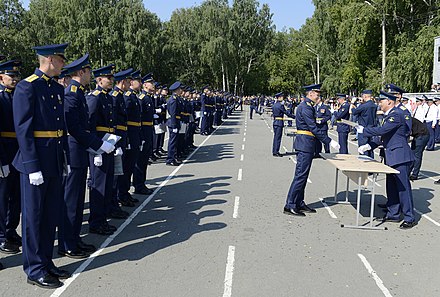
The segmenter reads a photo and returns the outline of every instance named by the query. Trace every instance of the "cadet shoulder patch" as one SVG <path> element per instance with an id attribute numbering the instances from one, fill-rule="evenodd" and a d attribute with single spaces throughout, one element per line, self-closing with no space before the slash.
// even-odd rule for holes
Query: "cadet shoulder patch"
<path id="1" fill-rule="evenodd" d="M 404 106 L 400 106 L 400 109 L 405 110 L 406 110 L 408 109 Z"/>
<path id="2" fill-rule="evenodd" d="M 73 85 L 72 85 L 70 89 L 70 90 L 72 93 L 76 93 L 77 91 L 77 86 Z"/>
<path id="3" fill-rule="evenodd" d="M 125 94 L 125 96 L 130 96 L 131 95 L 131 91 L 127 91 Z"/>
<path id="4" fill-rule="evenodd" d="M 389 122 L 394 122 L 395 121 L 394 117 L 390 117 L 389 120 Z"/>
<path id="5" fill-rule="evenodd" d="M 310 102 L 306 102 L 306 103 L 308 106 L 312 106 Z"/>
<path id="6" fill-rule="evenodd" d="M 39 76 L 35 74 L 32 74 L 32 75 L 26 78 L 25 81 L 30 82 L 32 82 L 39 78 Z"/>
<path id="7" fill-rule="evenodd" d="M 141 94 L 140 96 L 139 94 L 139 99 L 141 99 L 142 100 L 145 96 L 145 94 Z"/>
<path id="8" fill-rule="evenodd" d="M 117 91 L 113 91 L 111 94 L 111 96 L 115 96 L 114 97 L 118 95 L 120 93 Z"/>
<path id="9" fill-rule="evenodd" d="M 92 95 L 96 96 L 100 94 L 100 90 L 96 90 L 92 92 Z"/>

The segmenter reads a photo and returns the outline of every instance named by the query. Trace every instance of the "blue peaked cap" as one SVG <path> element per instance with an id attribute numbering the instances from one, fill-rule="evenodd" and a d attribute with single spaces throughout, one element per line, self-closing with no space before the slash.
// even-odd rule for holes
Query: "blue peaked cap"
<path id="1" fill-rule="evenodd" d="M 10 60 L 0 64 L 0 73 L 3 74 L 18 74 L 19 72 L 19 68 L 22 64 L 21 61 L 17 60 Z"/>
<path id="2" fill-rule="evenodd" d="M 88 52 L 87 54 L 80 58 L 65 66 L 64 67 L 66 74 L 70 74 L 75 72 L 76 71 L 86 68 L 91 68 L 89 57 L 89 56 Z"/>
<path id="3" fill-rule="evenodd" d="M 322 84 L 314 84 L 312 85 L 305 86 L 302 88 L 304 88 L 306 92 L 313 91 L 315 91 L 320 92 L 321 90 L 320 91 Z"/>
<path id="4" fill-rule="evenodd" d="M 127 78 L 131 78 L 131 74 L 133 73 L 133 68 L 128 68 L 130 69 L 124 70 L 114 74 L 114 77 L 115 81 L 120 81 Z"/>
<path id="5" fill-rule="evenodd" d="M 142 78 L 140 70 L 136 70 L 138 71 L 133 71 L 135 72 L 131 73 L 131 77 L 134 79 L 138 79 L 137 80 L 143 79 Z"/>
<path id="6" fill-rule="evenodd" d="M 143 83 L 148 82 L 152 82 L 154 81 L 153 77 L 153 73 L 151 72 L 147 74 L 143 77 L 142 76 L 142 81 Z"/>
<path id="7" fill-rule="evenodd" d="M 276 99 L 277 98 L 282 96 L 285 94 L 282 92 L 278 92 L 280 93 L 275 94 Z"/>
<path id="8" fill-rule="evenodd" d="M 372 95 L 373 94 L 372 90 L 367 90 L 369 89 L 362 91 L 362 94 Z"/>
<path id="9" fill-rule="evenodd" d="M 386 87 L 387 88 L 389 93 L 398 93 L 402 94 L 405 93 L 405 92 L 406 91 L 394 84 L 387 84 Z"/>
<path id="10" fill-rule="evenodd" d="M 61 44 L 56 44 L 40 46 L 36 46 L 31 49 L 35 50 L 38 55 L 45 56 L 54 55 L 58 55 L 65 59 L 65 50 L 69 44 L 68 43 L 65 43 Z"/>
<path id="11" fill-rule="evenodd" d="M 182 87 L 182 85 L 180 81 L 176 81 L 176 82 L 172 84 L 169 88 L 170 91 L 174 91 Z"/>
<path id="12" fill-rule="evenodd" d="M 92 71 L 94 76 L 94 77 L 107 76 L 113 76 L 114 72 L 115 66 L 114 64 L 110 64 L 110 65 L 99 68 Z"/>
<path id="13" fill-rule="evenodd" d="M 397 99 L 397 97 L 392 94 L 382 91 L 380 91 L 380 95 L 384 96 L 383 97 L 379 97 L 380 100 L 388 99 L 394 101 L 398 100 Z"/>

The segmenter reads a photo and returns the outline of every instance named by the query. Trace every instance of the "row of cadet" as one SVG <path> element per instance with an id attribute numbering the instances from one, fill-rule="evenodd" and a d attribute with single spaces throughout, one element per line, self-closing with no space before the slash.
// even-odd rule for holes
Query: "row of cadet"
<path id="1" fill-rule="evenodd" d="M 89 233 L 109 236 L 116 231 L 116 227 L 108 223 L 108 219 L 126 219 L 129 214 L 121 206 L 134 207 L 139 200 L 129 193 L 132 184 L 136 194 L 149 195 L 154 191 L 146 186 L 149 159 L 166 158 L 166 165 L 179 166 L 187 153 L 194 148 L 194 133 L 208 135 L 239 106 L 240 99 L 226 92 L 212 90 L 209 86 L 203 87 L 200 92 L 177 81 L 168 88 L 154 81 L 152 73 L 142 76 L 140 72 L 130 68 L 116 73 L 114 64 L 92 70 L 88 53 L 67 66 L 65 53 L 68 43 L 34 47 L 40 64 L 33 74 L 21 81 L 19 72 L 20 60 L 10 60 L 0 64 L 0 251 L 9 254 L 18 253 L 21 245 L 23 256 L 23 268 L 27 276 L 27 282 L 45 288 L 56 288 L 63 285 L 60 279 L 70 278 L 71 273 L 56 267 L 52 260 L 56 231 L 58 227 L 58 254 L 77 259 L 89 257 L 96 249 L 93 245 L 83 242 L 80 236 L 83 217 L 86 186 L 89 190 Z M 169 136 L 167 152 L 163 148 L 167 129 Z M 96 89 L 88 91 L 93 75 Z M 22 238 L 17 232 L 21 214 Z"/>
<path id="2" fill-rule="evenodd" d="M 379 98 L 373 98 L 371 90 L 365 90 L 359 99 L 355 98 L 350 101 L 348 96 L 344 94 L 338 94 L 335 100 L 331 99 L 323 100 L 319 98 L 314 106 L 316 114 L 316 125 L 320 133 L 327 135 L 330 126 L 337 125 L 339 153 L 348 155 L 348 138 L 349 132 L 356 135 L 353 140 L 357 140 L 359 147 L 366 144 L 374 138 L 359 134 L 357 130 L 342 122 L 342 120 L 349 120 L 365 127 L 375 127 L 382 126 L 384 115 L 380 108 L 379 103 L 384 96 L 382 92 Z M 424 151 L 434 151 L 436 143 L 440 143 L 440 97 L 429 98 L 424 95 L 417 97 L 414 103 L 402 95 L 406 92 L 394 84 L 386 85 L 388 93 L 396 96 L 397 107 L 404 111 L 407 118 L 411 120 L 411 135 L 410 144 L 415 157 L 410 176 L 410 180 L 418 180 Z M 279 151 L 281 146 L 282 128 L 284 124 L 284 110 L 293 117 L 296 103 L 295 99 L 289 98 L 285 102 L 283 93 L 276 94 L 274 99 L 266 99 L 265 105 L 271 106 L 274 119 L 274 139 L 272 149 L 273 156 L 282 157 Z M 331 148 L 317 140 L 316 145 L 315 157 L 319 157 L 324 145 L 324 152 L 329 153 Z M 364 154 L 374 158 L 373 150 L 367 150 Z M 280 101 L 283 108 L 278 104 L 274 103 L 276 99 Z M 292 126 L 292 121 L 288 120 L 288 126 Z M 380 156 L 384 157 L 384 152 L 380 150 Z"/>

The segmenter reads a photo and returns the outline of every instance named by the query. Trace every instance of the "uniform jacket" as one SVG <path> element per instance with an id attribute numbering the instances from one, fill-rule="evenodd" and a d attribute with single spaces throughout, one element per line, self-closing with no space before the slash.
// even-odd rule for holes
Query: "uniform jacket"
<path id="1" fill-rule="evenodd" d="M 0 85 L 0 165 L 10 165 L 12 162 L 18 150 L 18 144 L 17 140 L 15 136 L 15 131 L 13 117 L 13 90 L 5 88 L 3 85 Z"/>
<path id="2" fill-rule="evenodd" d="M 141 117 L 142 127 L 141 132 L 142 140 L 147 141 L 145 140 L 150 140 L 150 137 L 148 137 L 147 133 L 150 133 L 154 121 L 154 117 L 155 109 L 154 102 L 152 96 L 145 91 L 142 91 L 138 98 L 139 98 L 140 105 L 141 109 Z"/>
<path id="3" fill-rule="evenodd" d="M 331 119 L 332 115 L 331 114 L 330 109 L 327 105 L 323 104 L 319 105 L 316 105 L 316 123 L 318 130 L 326 133 L 328 130 L 328 124 L 327 122 Z"/>
<path id="4" fill-rule="evenodd" d="M 375 126 L 376 122 L 377 105 L 371 100 L 361 104 L 357 107 L 353 109 L 352 110 L 352 115 L 354 116 L 358 116 L 358 123 L 362 126 L 367 127 L 371 127 Z"/>
<path id="5" fill-rule="evenodd" d="M 337 121 L 337 132 L 341 132 L 346 133 L 350 132 L 350 128 L 347 124 L 343 124 L 341 121 L 342 119 L 349 120 L 350 116 L 350 112 L 349 114 L 350 109 L 350 105 L 348 102 L 344 102 L 342 105 L 334 114 Z"/>
<path id="6" fill-rule="evenodd" d="M 127 116 L 127 148 L 129 144 L 132 149 L 138 148 L 141 144 L 141 107 L 136 93 L 132 90 L 127 90 L 123 96 L 125 104 L 125 108 Z"/>
<path id="7" fill-rule="evenodd" d="M 171 129 L 180 129 L 180 112 L 181 114 L 180 106 L 178 102 L 177 96 L 173 94 L 168 100 L 167 105 L 167 109 L 170 117 L 168 118 L 167 122 L 167 126 Z"/>
<path id="8" fill-rule="evenodd" d="M 285 109 L 284 105 L 280 104 L 282 103 L 278 101 L 272 106 L 273 118 L 274 118 L 273 122 L 273 126 L 279 126 L 283 127 L 284 125 L 284 115 L 291 118 L 295 118 L 295 116 L 290 112 Z"/>
<path id="9" fill-rule="evenodd" d="M 110 94 L 113 99 L 114 126 L 115 130 L 115 134 L 122 137 L 118 143 L 117 142 L 117 147 L 126 148 L 127 146 L 127 116 L 124 98 L 123 97 L 123 91 L 117 87 L 114 87 L 113 91 L 110 92 Z"/>

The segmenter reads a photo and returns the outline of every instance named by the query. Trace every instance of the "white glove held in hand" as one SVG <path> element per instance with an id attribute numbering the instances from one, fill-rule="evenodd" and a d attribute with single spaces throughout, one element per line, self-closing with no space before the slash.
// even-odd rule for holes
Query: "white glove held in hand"
<path id="1" fill-rule="evenodd" d="M 331 140 L 330 145 L 333 149 L 338 150 L 340 149 L 340 147 L 339 143 L 334 140 Z"/>
<path id="2" fill-rule="evenodd" d="M 122 156 L 123 155 L 123 151 L 122 148 L 118 147 L 120 148 L 117 148 L 114 155 L 117 156 Z"/>
<path id="3" fill-rule="evenodd" d="M 178 133 L 178 129 L 176 128 L 174 129 L 172 129 L 173 134 L 174 133 Z"/>
<path id="4" fill-rule="evenodd" d="M 362 134 L 364 130 L 364 127 L 360 125 L 358 125 L 354 128 L 356 128 L 357 132 Z"/>
<path id="5" fill-rule="evenodd" d="M 43 176 L 41 171 L 37 171 L 39 172 L 36 172 L 29 174 L 29 180 L 31 185 L 33 185 L 37 186 L 43 184 L 44 182 Z"/>
<path id="6" fill-rule="evenodd" d="M 8 176 L 10 172 L 9 165 L 5 165 L 1 167 L 0 170 L 0 178 L 4 178 L 8 177 Z"/>
<path id="7" fill-rule="evenodd" d="M 98 155 L 94 157 L 94 165 L 98 167 L 102 166 L 103 162 L 102 157 L 102 155 Z"/>
<path id="8" fill-rule="evenodd" d="M 161 113 L 162 110 L 159 108 L 160 109 L 155 109 L 156 114 L 157 113 Z"/>
<path id="9" fill-rule="evenodd" d="M 364 154 L 367 151 L 371 150 L 371 146 L 368 144 L 363 145 L 358 147 L 358 151 L 360 154 Z"/>
<path id="10" fill-rule="evenodd" d="M 105 141 L 104 141 L 101 147 L 99 148 L 108 154 L 115 150 L 115 146 L 109 142 Z"/>

